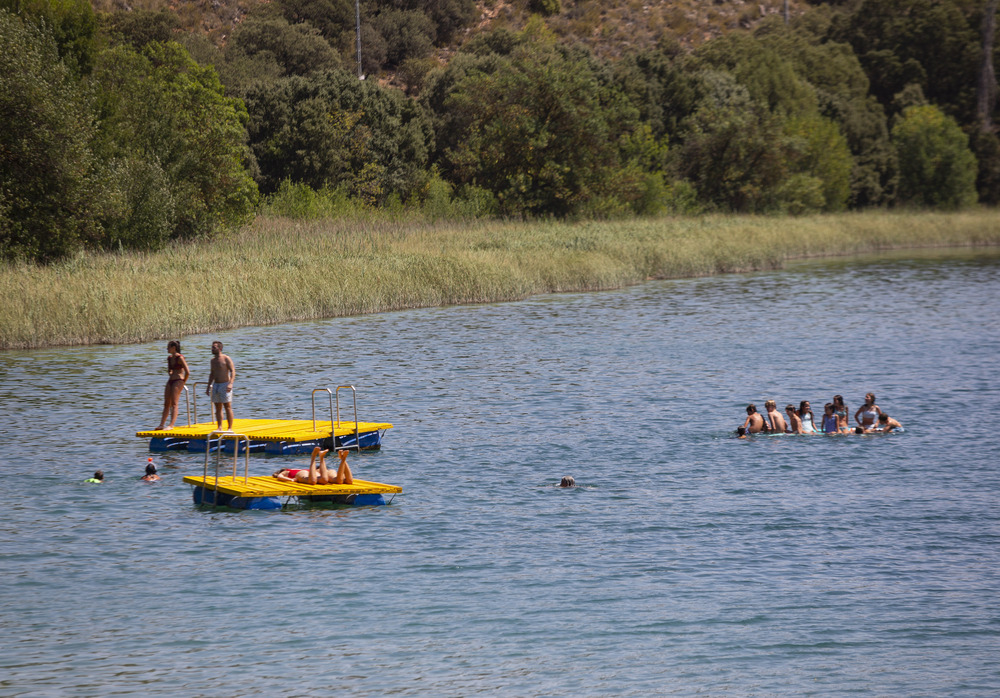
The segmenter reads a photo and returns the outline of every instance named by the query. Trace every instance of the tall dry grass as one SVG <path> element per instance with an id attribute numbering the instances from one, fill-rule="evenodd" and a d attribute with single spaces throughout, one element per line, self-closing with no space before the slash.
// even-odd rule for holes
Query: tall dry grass
<path id="1" fill-rule="evenodd" d="M 777 268 L 790 259 L 934 246 L 1000 246 L 1000 216 L 987 209 L 961 213 L 859 213 L 798 218 L 714 217 L 571 223 L 423 223 L 391 221 L 300 221 L 263 216 L 248 228 L 213 241 L 178 244 L 158 253 L 86 254 L 52 266 L 0 265 L 0 348 L 149 341 L 229 328 L 429 306 L 513 300 L 539 293 L 616 288 L 654 278 L 672 278 Z"/>

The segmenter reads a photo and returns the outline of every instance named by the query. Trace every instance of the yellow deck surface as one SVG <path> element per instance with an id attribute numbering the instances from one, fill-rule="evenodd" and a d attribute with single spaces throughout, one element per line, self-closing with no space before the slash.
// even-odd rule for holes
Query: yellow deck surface
<path id="1" fill-rule="evenodd" d="M 272 497 L 322 495 L 402 493 L 402 487 L 356 479 L 352 485 L 313 485 L 283 482 L 271 476 L 250 476 L 245 484 L 242 476 L 233 477 L 229 475 L 218 477 L 218 491 L 239 497 Z M 209 490 L 216 490 L 214 472 L 206 478 L 202 476 L 184 476 L 184 482 L 193 485 L 201 486 Z"/>
<path id="2" fill-rule="evenodd" d="M 298 442 L 355 434 L 355 423 L 341 420 L 335 430 L 331 421 L 316 421 L 316 428 L 314 432 L 312 420 L 246 419 L 235 419 L 233 429 L 234 433 L 247 435 L 251 441 Z M 217 428 L 216 422 L 206 422 L 188 426 L 178 426 L 170 430 L 147 430 L 135 432 L 137 437 L 152 438 L 179 438 L 204 439 Z M 392 428 L 392 423 L 379 423 L 357 422 L 357 432 L 364 433 Z"/>

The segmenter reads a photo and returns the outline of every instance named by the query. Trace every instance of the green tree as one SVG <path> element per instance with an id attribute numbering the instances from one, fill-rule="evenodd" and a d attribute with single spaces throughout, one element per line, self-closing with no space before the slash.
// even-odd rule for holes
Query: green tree
<path id="1" fill-rule="evenodd" d="M 40 27 L 44 26 L 53 38 L 58 49 L 58 54 L 67 68 L 78 74 L 87 74 L 93 66 L 94 57 L 98 49 L 96 41 L 97 27 L 96 16 L 88 0 L 0 0 L 0 10 L 5 10 L 22 18 Z"/>
<path id="2" fill-rule="evenodd" d="M 564 216 L 587 210 L 611 210 L 640 195 L 635 169 L 629 172 L 622 148 L 630 135 L 638 126 L 638 114 L 588 53 L 563 48 L 536 21 L 518 36 L 505 33 L 475 42 L 468 48 L 471 53 L 434 78 L 425 101 L 435 113 L 440 162 L 443 176 L 460 185 L 472 185 L 489 189 L 496 197 L 503 213 Z"/>
<path id="3" fill-rule="evenodd" d="M 837 18 L 831 27 L 831 38 L 849 43 L 857 54 L 871 82 L 871 91 L 886 109 L 891 109 L 893 99 L 905 86 L 912 83 L 920 85 L 928 99 L 965 124 L 975 119 L 975 98 L 980 50 L 978 35 L 957 0 L 910 0 L 902 4 L 897 0 L 865 0 L 856 5 L 852 11 Z"/>
<path id="4" fill-rule="evenodd" d="M 765 105 L 771 114 L 789 125 L 784 130 L 793 137 L 791 155 L 799 164 L 792 163 L 789 174 L 806 174 L 823 180 L 825 208 L 839 209 L 840 204 L 831 204 L 829 198 L 840 185 L 842 170 L 827 172 L 814 166 L 801 170 L 802 162 L 815 162 L 815 158 L 800 150 L 803 123 L 820 124 L 820 118 L 833 122 L 843 135 L 850 150 L 850 202 L 856 206 L 888 203 L 894 194 L 895 162 L 884 111 L 875 99 L 868 95 L 869 82 L 851 47 L 846 44 L 823 40 L 805 30 L 791 30 L 778 20 L 763 24 L 753 35 L 733 35 L 707 43 L 696 55 L 697 63 L 730 72 L 758 104 Z"/>
<path id="5" fill-rule="evenodd" d="M 700 200 L 709 207 L 738 212 L 763 212 L 775 208 L 778 189 L 789 173 L 789 163 L 779 121 L 727 72 L 707 71 L 701 75 L 707 95 L 696 111 L 685 123 L 685 135 L 679 147 L 673 151 L 675 167 L 679 176 L 694 185 Z"/>
<path id="6" fill-rule="evenodd" d="M 836 123 L 846 140 L 852 156 L 849 203 L 855 207 L 887 204 L 895 198 L 896 156 L 889 137 L 889 131 L 884 109 L 869 92 L 869 81 L 852 48 L 847 44 L 826 40 L 807 31 L 788 31 L 783 26 L 765 25 L 755 34 L 793 65 L 796 73 L 809 83 L 814 91 L 819 115 Z"/>
<path id="7" fill-rule="evenodd" d="M 279 68 L 279 75 L 306 75 L 340 67 L 340 59 L 334 50 L 318 30 L 307 23 L 289 24 L 284 17 L 264 18 L 250 16 L 233 31 L 225 49 L 226 62 L 238 61 L 242 59 L 258 59 L 264 62 L 274 62 Z M 264 69 L 264 73 L 269 74 L 274 72 Z"/>
<path id="8" fill-rule="evenodd" d="M 545 16 L 549 16 L 557 14 L 561 11 L 561 5 L 560 0 L 529 0 L 528 6 L 530 11 Z"/>
<path id="9" fill-rule="evenodd" d="M 360 30 L 361 38 L 361 51 L 362 73 L 366 75 L 376 73 L 386 64 L 389 48 L 385 39 L 372 22 L 363 20 Z M 347 39 L 341 42 L 343 46 L 355 46 L 355 36 L 352 32 Z"/>
<path id="10" fill-rule="evenodd" d="M 632 104 L 638 109 L 642 121 L 649 124 L 656 138 L 675 137 L 681 132 L 681 123 L 695 111 L 704 95 L 698 73 L 687 58 L 687 54 L 676 44 L 662 43 L 654 49 L 628 54 L 614 64 L 616 82 Z"/>
<path id="11" fill-rule="evenodd" d="M 258 196 L 256 186 L 246 167 L 251 155 L 245 143 L 247 113 L 241 100 L 226 97 L 214 68 L 197 65 L 179 44 L 153 42 L 138 52 L 126 45 L 102 53 L 94 77 L 98 92 L 101 118 L 100 149 L 107 162 L 126 163 L 125 170 L 137 167 L 136 161 L 147 163 L 148 186 L 156 189 L 155 199 L 174 204 L 171 236 L 182 237 L 211 234 L 221 228 L 244 224 L 253 217 Z M 157 184 L 168 183 L 169 193 L 158 191 Z M 144 210 L 149 202 L 131 202 Z M 152 191 L 139 187 L 137 194 Z"/>
<path id="12" fill-rule="evenodd" d="M 425 12 L 435 25 L 436 29 L 436 36 L 435 43 L 439 45 L 446 45 L 454 40 L 459 31 L 469 26 L 478 19 L 479 15 L 475 0 L 403 0 L 403 7 L 410 9 L 419 9 Z"/>
<path id="13" fill-rule="evenodd" d="M 975 186 L 977 163 L 968 146 L 968 139 L 952 117 L 945 115 L 937 106 L 927 105 L 906 108 L 892 130 L 892 138 L 898 152 L 900 176 L 899 197 L 903 203 L 949 209 L 958 209 L 975 203 L 977 197 Z"/>
<path id="14" fill-rule="evenodd" d="M 355 24 L 355 10 L 354 3 L 350 0 L 279 0 L 276 4 L 276 9 L 291 24 L 306 23 L 319 30 L 324 37 L 332 43 L 336 43 L 345 31 L 353 32 Z"/>
<path id="15" fill-rule="evenodd" d="M 153 41 L 165 42 L 171 40 L 180 29 L 181 24 L 177 13 L 164 8 L 156 12 L 140 9 L 129 12 L 118 12 L 108 13 L 101 16 L 101 27 L 114 43 L 128 43 L 136 48 L 140 48 Z"/>
<path id="16" fill-rule="evenodd" d="M 976 185 L 980 201 L 985 204 L 994 205 L 1000 204 L 1000 140 L 995 133 L 984 131 L 980 129 L 973 129 L 970 139 L 970 145 L 978 163 L 978 173 Z"/>
<path id="17" fill-rule="evenodd" d="M 46 261 L 70 254 L 99 239 L 102 233 L 100 218 L 106 198 L 97 176 L 97 165 L 88 144 L 94 132 L 93 117 L 86 97 L 72 73 L 60 59 L 56 43 L 51 33 L 0 9 L 0 122 L 3 126 L 0 130 L 0 256 Z"/>
<path id="18" fill-rule="evenodd" d="M 724 143 L 731 157 L 749 157 L 773 165 L 753 184 L 756 173 L 745 172 L 749 181 L 738 187 L 739 197 L 732 190 L 722 198 L 738 210 L 766 210 L 771 209 L 802 213 L 817 209 L 840 210 L 845 206 L 850 190 L 850 175 L 853 159 L 836 123 L 820 115 L 817 90 L 805 76 L 787 46 L 793 42 L 783 24 L 781 29 L 755 35 L 733 34 L 707 43 L 695 54 L 696 63 L 732 76 L 739 85 L 747 90 L 751 105 L 741 118 L 730 113 L 728 103 L 719 113 L 725 115 L 720 128 L 706 122 L 725 100 L 710 98 L 696 122 L 707 143 L 715 143 L 707 152 L 713 152 Z M 746 124 L 745 139 L 730 130 L 742 121 Z M 702 178 L 701 191 L 713 186 Z M 725 177 L 734 177 L 736 172 L 726 172 Z"/>
<path id="19" fill-rule="evenodd" d="M 365 0 L 361 3 L 362 15 L 362 23 L 370 21 L 378 15 L 384 13 L 415 12 L 430 22 L 431 30 L 430 35 L 432 42 L 438 45 L 445 45 L 453 41 L 460 30 L 472 24 L 479 16 L 475 0 Z"/>
<path id="20" fill-rule="evenodd" d="M 770 42 L 748 34 L 733 33 L 706 43 L 697 51 L 695 65 L 706 69 L 726 72 L 733 76 L 739 84 L 746 88 L 751 98 L 756 102 L 766 107 L 770 113 L 782 118 L 810 115 L 817 112 L 817 102 L 815 90 L 808 80 L 801 76 L 787 54 Z"/>
<path id="21" fill-rule="evenodd" d="M 386 55 L 384 67 L 395 68 L 408 58 L 424 58 L 430 53 L 435 35 L 435 28 L 428 15 L 416 10 L 390 10 L 381 11 L 374 19 L 374 26 L 381 36 L 386 47 Z"/>
<path id="22" fill-rule="evenodd" d="M 332 71 L 321 75 L 288 78 L 272 84 L 260 84 L 249 90 L 246 98 L 251 117 L 249 128 L 251 143 L 260 169 L 259 182 L 265 192 L 275 191 L 285 178 L 317 188 L 345 186 L 374 203 L 380 203 L 393 192 L 405 199 L 422 182 L 428 159 L 430 123 L 420 107 L 398 91 L 383 88 L 373 81 L 361 81 L 345 71 Z"/>
<path id="23" fill-rule="evenodd" d="M 784 132 L 792 137 L 791 148 L 793 152 L 790 159 L 794 173 L 812 178 L 817 184 L 822 198 L 818 208 L 828 211 L 839 211 L 845 209 L 851 193 L 851 177 L 853 160 L 845 138 L 835 122 L 820 116 L 790 119 L 785 125 Z M 811 207 L 800 206 L 800 213 Z"/>

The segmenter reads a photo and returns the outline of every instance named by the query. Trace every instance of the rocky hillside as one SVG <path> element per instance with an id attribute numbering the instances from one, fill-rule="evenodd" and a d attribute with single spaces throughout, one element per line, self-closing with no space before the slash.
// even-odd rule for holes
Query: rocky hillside
<path id="1" fill-rule="evenodd" d="M 579 40 L 591 46 L 598 55 L 618 56 L 624 49 L 654 44 L 663 37 L 671 38 L 688 47 L 696 46 L 712 38 L 738 28 L 748 28 L 769 15 L 781 15 L 785 0 L 668 0 L 562 0 L 560 13 L 548 17 L 547 23 L 558 34 L 570 40 Z M 478 30 L 506 22 L 519 29 L 526 22 L 528 14 L 524 2 L 505 0 L 487 0 L 481 3 L 484 20 Z M 796 0 L 789 0 L 789 15 L 797 14 L 802 3 Z"/>
<path id="2" fill-rule="evenodd" d="M 609 57 L 619 55 L 625 48 L 652 45 L 664 37 L 674 39 L 684 46 L 692 47 L 737 28 L 748 28 L 768 16 L 782 14 L 786 0 L 561 0 L 560 11 L 547 17 L 546 22 L 553 30 L 568 41 L 583 41 L 598 54 Z M 255 6 L 266 4 L 269 0 L 92 0 L 93 7 L 100 12 L 143 10 L 152 11 L 167 10 L 177 15 L 184 31 L 203 33 L 221 45 L 230 32 Z M 479 18 L 449 45 L 437 47 L 439 57 L 446 57 L 461 43 L 477 33 L 500 27 L 522 29 L 530 15 L 530 0 L 477 0 Z M 804 0 L 788 0 L 789 10 L 792 17 L 805 9 Z"/>

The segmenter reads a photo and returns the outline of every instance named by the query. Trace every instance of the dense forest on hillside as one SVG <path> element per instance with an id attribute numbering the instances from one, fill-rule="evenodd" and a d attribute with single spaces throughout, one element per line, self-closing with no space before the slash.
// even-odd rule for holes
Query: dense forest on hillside
<path id="1" fill-rule="evenodd" d="M 993 37 L 997 0 L 860 0 L 793 2 L 786 17 L 783 3 L 608 2 L 557 0 L 361 0 L 358 25 L 352 0 L 292 0 L 130 4 L 122 0 L 0 0 L 0 259 L 48 261 L 90 249 L 156 249 L 171 240 L 202 237 L 250 222 L 262 205 L 303 215 L 363 210 L 411 211 L 434 217 L 587 218 L 706 212 L 801 213 L 898 206 L 954 209 L 1000 201 L 1000 144 L 993 123 L 996 87 Z"/>

